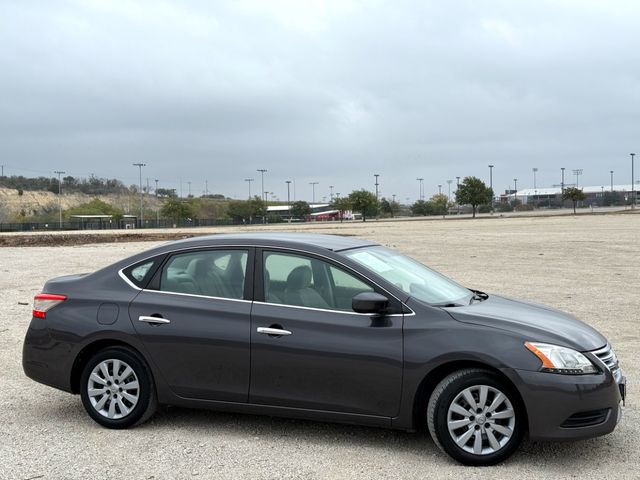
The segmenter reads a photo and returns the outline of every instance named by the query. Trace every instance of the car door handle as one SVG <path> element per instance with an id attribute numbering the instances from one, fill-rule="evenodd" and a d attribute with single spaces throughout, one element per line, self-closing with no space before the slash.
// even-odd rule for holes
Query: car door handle
<path id="1" fill-rule="evenodd" d="M 276 336 L 285 336 L 290 335 L 293 333 L 291 331 L 283 329 L 278 328 L 264 327 L 258 327 L 257 329 L 257 333 Z"/>
<path id="2" fill-rule="evenodd" d="M 168 324 L 172 322 L 168 319 L 152 316 L 139 316 L 138 321 L 148 323 L 153 325 L 154 324 Z"/>

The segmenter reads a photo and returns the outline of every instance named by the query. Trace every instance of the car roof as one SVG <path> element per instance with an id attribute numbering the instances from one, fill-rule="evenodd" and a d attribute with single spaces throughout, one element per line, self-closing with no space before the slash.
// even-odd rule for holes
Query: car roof
<path id="1" fill-rule="evenodd" d="M 315 234 L 283 232 L 281 233 L 269 232 L 267 233 L 240 233 L 207 235 L 171 242 L 164 246 L 170 246 L 191 247 L 211 245 L 230 245 L 235 244 L 263 246 L 276 246 L 285 244 L 289 246 L 310 246 L 333 251 L 340 251 L 367 246 L 378 245 L 374 242 L 350 236 L 338 235 Z"/>

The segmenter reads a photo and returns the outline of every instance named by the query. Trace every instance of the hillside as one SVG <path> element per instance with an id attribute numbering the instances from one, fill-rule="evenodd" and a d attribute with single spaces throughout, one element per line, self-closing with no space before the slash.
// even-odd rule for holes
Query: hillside
<path id="1" fill-rule="evenodd" d="M 0 187 L 0 222 L 7 223 L 18 221 L 29 221 L 30 217 L 34 217 L 32 221 L 38 221 L 41 217 L 58 213 L 58 195 L 48 191 L 23 191 L 21 195 L 18 190 Z M 126 213 L 135 214 L 139 209 L 139 195 L 129 194 L 89 195 L 81 193 L 63 193 L 60 198 L 63 211 L 69 208 L 76 207 L 97 198 L 122 210 Z M 161 207 L 161 201 L 151 195 L 145 197 L 145 209 L 154 210 Z"/>

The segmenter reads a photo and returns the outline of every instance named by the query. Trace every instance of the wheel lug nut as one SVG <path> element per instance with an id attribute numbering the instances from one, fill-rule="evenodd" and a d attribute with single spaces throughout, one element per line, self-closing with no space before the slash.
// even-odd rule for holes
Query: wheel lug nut
<path id="1" fill-rule="evenodd" d="M 475 430 L 479 430 L 480 428 L 480 426 L 479 425 L 475 425 Z"/>

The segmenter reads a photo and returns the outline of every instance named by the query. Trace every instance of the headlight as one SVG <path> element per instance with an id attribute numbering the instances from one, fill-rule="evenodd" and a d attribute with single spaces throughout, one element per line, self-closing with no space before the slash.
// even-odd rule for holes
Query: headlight
<path id="1" fill-rule="evenodd" d="M 525 342 L 525 347 L 538 357 L 542 362 L 541 371 L 552 373 L 567 374 L 590 374 L 598 371 L 588 358 L 578 351 L 564 347 L 550 344 L 529 342 Z"/>

